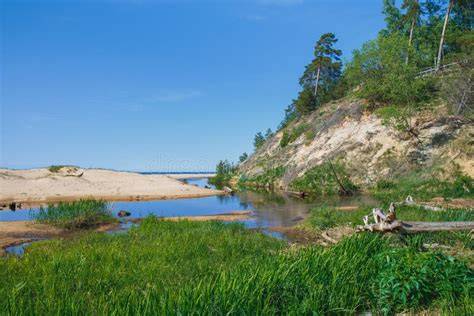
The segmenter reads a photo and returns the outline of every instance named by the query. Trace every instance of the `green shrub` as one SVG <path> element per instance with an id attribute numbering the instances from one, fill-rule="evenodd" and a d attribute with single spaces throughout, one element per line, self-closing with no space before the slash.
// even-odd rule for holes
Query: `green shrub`
<path id="1" fill-rule="evenodd" d="M 35 219 L 39 222 L 49 224 L 57 227 L 69 229 L 86 228 L 95 226 L 101 223 L 110 222 L 115 220 L 107 206 L 106 202 L 101 200 L 87 199 L 82 199 L 78 201 L 68 202 L 60 202 L 57 204 L 49 204 L 46 208 L 40 207 L 39 212 L 35 215 Z"/>
<path id="2" fill-rule="evenodd" d="M 280 145 L 283 149 L 285 147 L 296 140 L 309 128 L 308 124 L 301 124 L 290 130 L 292 131 L 285 130 L 280 141 Z"/>
<path id="3" fill-rule="evenodd" d="M 62 165 L 50 165 L 52 166 L 48 167 L 48 170 L 52 173 L 56 173 L 60 171 L 60 169 L 64 168 L 66 166 Z"/>
<path id="4" fill-rule="evenodd" d="M 372 190 L 372 193 L 378 198 L 385 200 L 390 200 L 399 201 L 403 200 L 409 195 L 416 199 L 426 199 L 434 197 L 455 198 L 461 198 L 463 197 L 470 198 L 474 197 L 474 188 L 473 179 L 467 175 L 457 170 L 453 174 L 450 179 L 440 180 L 425 170 L 421 170 L 410 175 L 401 177 L 394 180 L 379 180 Z"/>
<path id="5" fill-rule="evenodd" d="M 269 187 L 267 186 L 273 187 L 276 182 L 282 178 L 286 170 L 284 166 L 279 166 L 279 167 L 267 169 L 261 174 L 253 177 L 244 176 L 240 177 L 239 181 L 239 185 L 243 186 L 254 187 Z"/>
<path id="6" fill-rule="evenodd" d="M 382 265 L 381 270 L 375 279 L 371 287 L 374 296 L 379 310 L 386 314 L 391 314 L 397 311 L 415 311 L 431 305 L 434 300 L 442 300 L 456 306 L 459 298 L 474 291 L 474 273 L 462 262 L 441 253 L 421 253 L 408 248 L 396 249 L 380 254 L 378 259 Z"/>
<path id="7" fill-rule="evenodd" d="M 342 189 L 334 174 L 335 172 L 339 180 L 342 184 L 345 190 L 355 193 L 357 191 L 357 187 L 351 180 L 347 172 L 342 164 L 338 162 L 334 162 L 331 167 L 331 163 L 326 162 L 305 172 L 303 176 L 294 180 L 290 184 L 290 188 L 299 191 L 301 191 L 318 195 L 332 195 L 342 193 Z"/>

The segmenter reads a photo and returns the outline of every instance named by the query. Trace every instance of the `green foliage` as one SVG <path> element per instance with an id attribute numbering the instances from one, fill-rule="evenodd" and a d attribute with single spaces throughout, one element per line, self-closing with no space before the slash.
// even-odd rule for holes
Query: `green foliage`
<path id="1" fill-rule="evenodd" d="M 338 178 L 345 189 L 353 192 L 357 192 L 357 187 L 351 180 L 344 166 L 338 162 L 330 163 L 326 162 L 305 172 L 303 176 L 294 180 L 290 184 L 290 188 L 299 191 L 310 193 L 317 195 L 332 195 L 340 193 L 342 189 L 337 180 Z M 336 173 L 337 177 L 335 176 L 334 173 Z"/>
<path id="2" fill-rule="evenodd" d="M 285 128 L 293 121 L 297 118 L 297 113 L 294 105 L 292 102 L 285 110 L 285 114 L 284 118 L 278 127 L 278 131 L 279 131 Z"/>
<path id="3" fill-rule="evenodd" d="M 277 181 L 281 179 L 285 173 L 286 169 L 282 166 L 270 169 L 266 169 L 263 173 L 253 177 L 241 177 L 239 181 L 239 185 L 246 187 L 255 187 L 259 188 L 264 187 L 273 187 Z"/>
<path id="4" fill-rule="evenodd" d="M 293 142 L 297 139 L 304 133 L 308 130 L 309 126 L 308 124 L 300 124 L 292 129 L 291 131 L 285 130 L 280 141 L 280 146 L 283 148 L 287 146 L 289 144 Z"/>
<path id="5" fill-rule="evenodd" d="M 273 135 L 273 133 L 271 129 L 269 127 L 266 132 L 264 138 L 265 136 L 265 140 L 266 140 L 270 139 Z"/>
<path id="6" fill-rule="evenodd" d="M 347 225 L 352 226 L 361 225 L 363 216 L 373 213 L 371 207 L 361 207 L 356 210 L 346 211 L 348 210 L 339 210 L 333 207 L 317 207 L 312 210 L 310 216 L 305 220 L 305 225 L 311 228 L 325 229 L 340 226 Z M 442 212 L 432 211 L 428 211 L 415 206 L 397 205 L 397 217 L 399 220 L 412 221 L 430 221 L 434 222 L 463 221 L 474 221 L 474 211 L 470 210 L 455 209 Z M 385 203 L 384 208 L 388 209 L 388 203 Z"/>
<path id="7" fill-rule="evenodd" d="M 52 173 L 56 173 L 60 171 L 60 169 L 61 169 L 66 166 L 62 165 L 50 165 L 52 166 L 48 167 L 48 170 Z"/>
<path id="8" fill-rule="evenodd" d="M 236 167 L 227 160 L 220 160 L 216 167 L 216 174 L 215 176 L 208 179 L 208 182 L 219 187 L 228 184 L 231 179 L 235 173 L 236 171 Z"/>
<path id="9" fill-rule="evenodd" d="M 316 108 L 317 104 L 316 99 L 312 90 L 308 87 L 304 87 L 303 89 L 299 94 L 297 99 L 292 101 L 298 114 L 301 115 L 307 114 L 311 112 Z"/>
<path id="10" fill-rule="evenodd" d="M 402 131 L 407 131 L 410 127 L 409 121 L 411 109 L 407 108 L 399 108 L 401 107 L 390 105 L 392 106 L 385 106 L 377 109 L 375 112 L 382 120 L 382 124 L 386 126 L 392 127 L 396 129 Z"/>
<path id="11" fill-rule="evenodd" d="M 316 131 L 314 129 L 310 128 L 309 128 L 303 133 L 305 134 L 305 138 L 307 143 L 310 143 L 315 139 L 316 135 Z"/>
<path id="12" fill-rule="evenodd" d="M 404 249 L 396 249 L 380 254 L 378 260 L 382 261 L 382 268 L 371 287 L 373 295 L 377 298 L 377 308 L 385 314 L 391 314 L 397 311 L 415 311 L 420 309 L 424 306 L 429 306 L 434 300 L 441 300 L 447 302 L 451 305 L 455 305 L 459 297 L 468 295 L 474 291 L 474 271 L 468 268 L 466 264 L 442 253 L 421 253 L 417 250 L 406 248 Z"/>
<path id="13" fill-rule="evenodd" d="M 263 136 L 261 132 L 259 132 L 255 135 L 254 140 L 254 146 L 255 150 L 258 150 L 264 144 L 266 140 L 264 136 Z"/>
<path id="14" fill-rule="evenodd" d="M 248 159 L 248 155 L 245 151 L 240 157 L 239 155 L 239 162 L 241 163 Z"/>
<path id="15" fill-rule="evenodd" d="M 138 314 L 142 315 L 207 314 L 356 314 L 370 310 L 377 314 L 383 307 L 395 312 L 402 312 L 404 308 L 398 297 L 387 296 L 385 290 L 389 284 L 403 284 L 415 275 L 422 280 L 425 275 L 420 269 L 427 267 L 434 275 L 427 282 L 418 282 L 421 293 L 431 292 L 432 298 L 447 298 L 439 304 L 443 309 L 469 308 L 472 298 L 468 290 L 472 283 L 472 271 L 457 260 L 430 253 L 424 254 L 412 261 L 405 254 L 405 247 L 394 249 L 390 239 L 377 234 L 359 234 L 343 240 L 331 248 L 309 247 L 288 251 L 283 242 L 257 232 L 246 230 L 243 225 L 212 222 L 167 222 L 151 217 L 127 233 L 118 235 L 92 234 L 73 239 L 37 242 L 28 249 L 23 258 L 10 257 L 0 261 L 0 313 L 17 315 L 34 314 L 68 315 L 73 314 Z M 424 293 L 414 310 L 420 310 L 430 307 L 431 302 Z M 406 266 L 384 264 L 387 256 L 403 260 Z M 396 272 L 395 280 L 390 279 L 390 271 Z M 449 298 L 457 296 L 458 300 L 454 302 Z M 381 302 L 388 305 L 378 307 Z"/>
<path id="16" fill-rule="evenodd" d="M 101 200 L 87 199 L 82 199 L 78 201 L 68 202 L 60 202 L 57 204 L 49 204 L 47 208 L 41 207 L 35 218 L 39 222 L 49 224 L 57 227 L 69 229 L 74 229 L 89 228 L 102 223 L 112 222 L 115 220 L 107 206 L 107 203 Z"/>
<path id="17" fill-rule="evenodd" d="M 465 197 L 470 198 L 474 198 L 474 186 L 472 178 L 457 170 L 453 174 L 450 180 L 441 180 L 431 174 L 425 170 L 421 170 L 410 175 L 391 180 L 389 179 L 380 180 L 372 190 L 373 194 L 377 197 L 386 200 L 403 200 L 409 195 L 416 199 L 425 199 L 434 197 L 455 198 Z"/>
<path id="18" fill-rule="evenodd" d="M 354 56 L 352 62 L 347 65 L 345 76 L 349 83 L 353 86 L 359 86 L 358 95 L 372 103 L 391 103 L 398 106 L 413 106 L 422 101 L 429 100 L 433 94 L 433 86 L 430 80 L 417 77 L 418 69 L 416 65 L 420 52 L 416 51 L 413 46 L 408 47 L 406 38 L 397 33 L 386 36 L 380 36 L 375 40 L 370 41 L 364 44 L 360 50 L 354 51 Z M 405 62 L 407 52 L 411 57 L 412 63 L 406 64 Z"/>
<path id="19" fill-rule="evenodd" d="M 333 47 L 338 40 L 333 33 L 324 33 L 316 43 L 314 51 L 314 58 L 311 63 L 307 65 L 303 74 L 300 80 L 300 85 L 306 90 L 312 93 L 314 97 L 314 106 L 322 104 L 330 99 L 331 99 L 333 91 L 337 85 L 341 76 L 342 62 L 341 64 L 340 58 L 342 51 Z M 300 106 L 296 108 L 300 114 L 304 114 L 315 109 L 310 107 L 303 108 Z M 302 98 L 301 93 L 298 100 Z M 309 100 L 309 92 L 307 97 Z"/>

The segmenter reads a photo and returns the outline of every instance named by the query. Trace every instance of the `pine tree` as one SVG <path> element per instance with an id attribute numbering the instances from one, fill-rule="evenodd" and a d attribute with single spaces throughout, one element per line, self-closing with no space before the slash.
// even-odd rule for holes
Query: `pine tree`
<path id="1" fill-rule="evenodd" d="M 314 97 L 315 105 L 322 103 L 321 100 L 323 99 L 320 95 L 320 91 L 328 92 L 335 84 L 341 76 L 342 62 L 341 64 L 340 57 L 342 54 L 341 50 L 333 48 L 333 45 L 338 41 L 333 33 L 324 33 L 316 43 L 314 51 L 315 59 L 307 66 L 303 75 L 300 79 L 300 83 L 304 88 L 299 97 L 304 97 L 306 100 L 299 102 L 299 106 L 296 106 L 299 112 L 302 104 L 312 105 L 313 101 L 308 97 L 307 92 L 308 88 L 314 89 Z"/>

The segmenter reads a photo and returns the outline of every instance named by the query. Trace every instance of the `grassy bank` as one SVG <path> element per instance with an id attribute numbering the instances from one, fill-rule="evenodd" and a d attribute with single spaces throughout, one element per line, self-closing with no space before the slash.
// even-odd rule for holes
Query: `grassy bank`
<path id="1" fill-rule="evenodd" d="M 115 235 L 93 234 L 70 240 L 37 242 L 20 259 L 12 257 L 0 261 L 0 313 L 23 314 L 172 314 L 180 313 L 215 314 L 231 313 L 240 314 L 309 313 L 313 311 L 322 314 L 351 314 L 357 311 L 373 310 L 388 314 L 397 311 L 432 309 L 447 313 L 468 314 L 474 312 L 473 291 L 473 272 L 464 262 L 437 252 L 421 252 L 410 245 L 402 245 L 384 236 L 373 234 L 363 234 L 351 237 L 330 248 L 308 247 L 298 249 L 288 248 L 285 243 L 259 233 L 248 231 L 240 224 L 178 222 L 174 223 L 148 218 L 138 227 L 125 234 Z"/>
<path id="2" fill-rule="evenodd" d="M 90 228 L 102 223 L 106 223 L 115 221 L 105 201 L 90 199 L 80 199 L 82 200 L 70 202 L 60 202 L 57 204 L 49 204 L 46 208 L 41 207 L 35 218 L 38 222 L 55 226 L 60 228 L 73 229 Z"/>

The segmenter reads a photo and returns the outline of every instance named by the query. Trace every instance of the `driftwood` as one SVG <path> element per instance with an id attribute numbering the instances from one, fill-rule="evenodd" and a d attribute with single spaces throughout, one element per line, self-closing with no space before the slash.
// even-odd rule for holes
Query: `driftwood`
<path id="1" fill-rule="evenodd" d="M 225 186 L 224 185 L 223 190 L 226 194 L 233 194 L 234 191 L 229 187 Z"/>
<path id="2" fill-rule="evenodd" d="M 407 196 L 407 197 L 403 203 L 405 205 L 409 205 L 418 207 L 426 210 L 435 211 L 447 211 L 447 209 L 439 207 L 428 205 L 421 204 L 415 203 L 412 197 L 411 196 Z"/>
<path id="3" fill-rule="evenodd" d="M 402 224 L 402 231 L 408 233 L 430 232 L 449 231 L 472 230 L 474 229 L 474 221 L 465 221 L 443 222 L 419 222 L 403 221 Z"/>
<path id="4" fill-rule="evenodd" d="M 321 235 L 325 240 L 333 244 L 336 244 L 337 242 L 336 240 L 330 237 L 329 236 L 327 233 L 328 232 L 323 232 Z"/>
<path id="5" fill-rule="evenodd" d="M 292 191 L 286 191 L 284 192 L 290 195 L 298 197 L 303 198 L 308 195 L 306 192 Z"/>
<path id="6" fill-rule="evenodd" d="M 371 224 L 369 221 L 369 215 L 364 216 L 363 220 L 364 224 L 357 227 L 358 231 L 394 232 L 411 233 L 428 232 L 449 231 L 470 230 L 474 230 L 474 221 L 435 222 L 400 221 L 396 219 L 395 207 L 395 203 L 392 202 L 389 207 L 388 214 L 385 214 L 381 208 L 373 208 L 372 213 L 375 223 Z M 414 203 L 412 198 L 409 196 L 404 203 Z"/>

